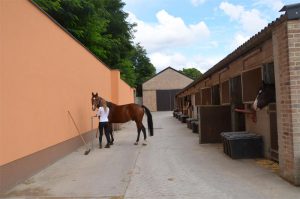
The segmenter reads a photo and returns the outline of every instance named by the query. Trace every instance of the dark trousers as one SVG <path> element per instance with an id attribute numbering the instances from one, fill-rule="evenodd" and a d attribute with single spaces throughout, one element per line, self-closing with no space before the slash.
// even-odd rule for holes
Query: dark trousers
<path id="1" fill-rule="evenodd" d="M 103 128 L 104 129 L 105 135 L 107 142 L 108 145 L 110 143 L 109 128 L 108 122 L 99 122 L 99 128 L 98 126 L 99 130 L 99 144 L 102 144 Z"/>

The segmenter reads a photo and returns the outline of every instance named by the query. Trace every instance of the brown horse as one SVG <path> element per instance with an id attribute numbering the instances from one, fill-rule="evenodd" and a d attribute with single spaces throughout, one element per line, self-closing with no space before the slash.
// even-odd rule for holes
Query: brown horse
<path id="1" fill-rule="evenodd" d="M 252 106 L 255 111 L 256 111 L 260 110 L 266 106 L 270 103 L 276 102 L 276 93 L 275 84 L 268 84 L 264 82 L 263 83 L 259 90 L 256 98 Z"/>
<path id="2" fill-rule="evenodd" d="M 146 107 L 142 105 L 142 106 L 133 103 L 124 105 L 117 105 L 111 102 L 107 102 L 107 106 L 108 106 L 110 110 L 108 118 L 109 119 L 110 129 L 112 129 L 112 123 L 124 123 L 130 121 L 135 121 L 137 128 L 138 135 L 135 144 L 136 145 L 138 144 L 140 135 L 140 132 L 143 131 L 144 139 L 144 144 L 146 144 L 146 140 L 147 136 L 146 133 L 146 129 L 143 124 L 142 122 L 144 114 L 145 112 L 147 116 L 148 127 L 150 134 L 150 136 L 153 136 L 153 123 L 152 116 L 150 110 Z M 97 107 L 98 108 L 100 107 L 102 98 L 96 93 L 97 94 L 92 93 L 92 100 L 91 98 L 92 106 L 92 110 L 95 111 Z M 111 144 L 113 144 L 114 139 L 112 134 L 112 130 L 110 130 L 110 132 L 112 139 Z"/>

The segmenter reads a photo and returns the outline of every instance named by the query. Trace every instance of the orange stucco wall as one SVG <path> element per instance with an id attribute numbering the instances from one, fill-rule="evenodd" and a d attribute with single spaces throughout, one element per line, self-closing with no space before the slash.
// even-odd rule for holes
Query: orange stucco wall
<path id="1" fill-rule="evenodd" d="M 82 133 L 90 130 L 90 117 L 93 113 L 91 109 L 91 92 L 97 92 L 103 97 L 116 103 L 133 103 L 133 90 L 119 78 L 119 71 L 111 71 L 82 46 L 28 0 L 5 0 L 0 2 L 0 76 L 0 159 L 0 166 L 76 136 L 77 132 L 68 116 L 67 111 L 71 112 Z"/>
<path id="2" fill-rule="evenodd" d="M 133 96 L 134 90 L 132 88 L 127 85 L 124 81 L 120 79 L 118 87 L 119 88 L 118 91 L 118 104 L 126 104 L 133 103 L 134 101 L 134 94 Z M 128 95 L 128 93 L 132 93 L 132 95 Z"/>

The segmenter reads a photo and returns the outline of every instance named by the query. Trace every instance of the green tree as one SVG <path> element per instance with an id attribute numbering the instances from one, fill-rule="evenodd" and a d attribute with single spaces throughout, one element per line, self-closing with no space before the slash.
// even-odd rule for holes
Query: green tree
<path id="1" fill-rule="evenodd" d="M 139 44 L 138 43 L 135 47 L 134 52 L 132 58 L 132 62 L 134 66 L 136 76 L 136 80 L 137 96 L 142 96 L 142 84 L 147 80 L 156 74 L 156 70 L 152 63 L 151 65 L 150 59 L 147 57 L 147 53 L 145 49 Z"/>
<path id="2" fill-rule="evenodd" d="M 85 0 L 33 0 L 62 26 L 72 34 L 76 38 L 89 49 L 98 57 L 105 63 L 109 53 L 108 49 L 112 39 L 110 35 L 106 34 L 109 21 L 104 17 L 106 12 L 104 6 L 100 4 L 95 4 L 99 1 Z"/>
<path id="3" fill-rule="evenodd" d="M 132 40 L 133 38 L 133 29 L 136 24 L 131 24 L 126 21 L 128 14 L 123 11 L 123 7 L 126 5 L 120 0 L 103 0 L 101 1 L 97 1 L 103 3 L 104 8 L 106 12 L 105 18 L 108 22 L 107 27 L 105 34 L 110 35 L 113 40 L 109 47 L 109 54 L 105 62 L 106 63 L 113 68 L 121 69 L 119 62 L 129 62 L 134 48 Z"/>
<path id="4" fill-rule="evenodd" d="M 135 86 L 140 84 L 142 77 L 148 77 L 153 75 L 153 66 L 152 70 L 143 70 L 139 69 L 141 60 L 139 61 L 144 55 L 143 65 L 151 65 L 150 61 L 147 57 L 146 53 L 140 45 L 135 46 L 133 43 L 133 35 L 135 24 L 131 24 L 125 20 L 129 15 L 123 11 L 124 3 L 120 0 L 32 0 L 36 3 L 84 45 L 108 66 L 113 69 L 120 69 L 121 73 L 121 78 L 131 86 Z M 144 71 L 149 71 L 149 74 L 148 74 Z"/>
<path id="5" fill-rule="evenodd" d="M 34 2 L 38 4 L 41 8 L 47 12 L 52 11 L 58 12 L 61 8 L 61 0 L 34 0 Z"/>
<path id="6" fill-rule="evenodd" d="M 198 69 L 194 68 L 183 68 L 183 70 L 181 72 L 187 76 L 193 79 L 195 79 L 199 78 L 202 74 Z"/>
<path id="7" fill-rule="evenodd" d="M 131 62 L 132 61 L 126 60 L 128 59 L 124 59 L 116 66 L 120 69 L 121 73 L 121 79 L 122 79 L 128 84 L 132 87 L 135 87 L 136 85 L 136 74 L 134 72 L 134 68 Z"/>

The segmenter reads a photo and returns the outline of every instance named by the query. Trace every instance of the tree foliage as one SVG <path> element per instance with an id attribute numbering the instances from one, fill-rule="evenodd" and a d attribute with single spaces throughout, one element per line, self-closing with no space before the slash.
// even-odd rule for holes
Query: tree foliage
<path id="1" fill-rule="evenodd" d="M 150 59 L 147 56 L 146 50 L 139 44 L 138 43 L 135 47 L 133 56 L 132 57 L 132 62 L 134 66 L 135 70 L 136 78 L 137 96 L 142 96 L 142 84 L 147 80 L 153 76 L 155 75 L 156 71 L 155 67 L 150 63 Z"/>
<path id="2" fill-rule="evenodd" d="M 131 86 L 135 87 L 140 84 L 141 77 L 148 77 L 152 75 L 155 70 L 142 46 L 133 44 L 133 33 L 135 25 L 126 21 L 128 14 L 123 11 L 124 3 L 120 0 L 32 0 L 37 4 L 92 52 L 108 66 L 113 69 L 120 69 L 121 73 L 121 78 Z M 144 61 L 135 61 L 141 59 L 142 56 Z M 139 74 L 140 71 L 147 73 Z M 145 67 L 148 69 L 141 69 Z"/>
<path id="3" fill-rule="evenodd" d="M 199 78 L 202 74 L 198 69 L 194 68 L 183 68 L 183 70 L 181 72 L 187 76 L 195 80 L 195 79 Z"/>

